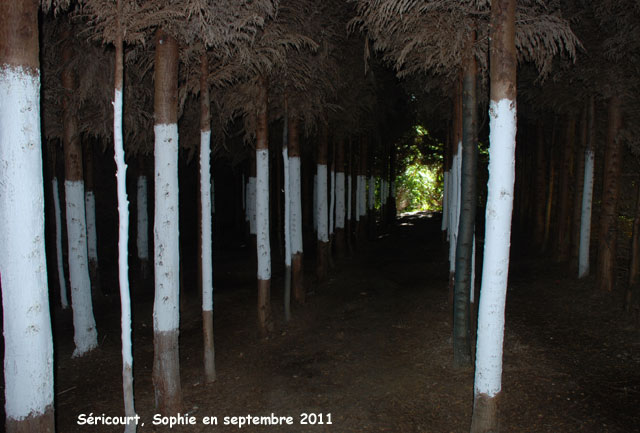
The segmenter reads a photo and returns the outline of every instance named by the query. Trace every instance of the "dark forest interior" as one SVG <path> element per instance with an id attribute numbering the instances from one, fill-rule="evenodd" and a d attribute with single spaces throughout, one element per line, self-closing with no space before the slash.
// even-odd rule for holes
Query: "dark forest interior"
<path id="1" fill-rule="evenodd" d="M 27 0 L 0 4 L 0 281 L 3 297 L 3 428 L 8 432 L 197 432 L 220 431 L 275 432 L 640 432 L 640 56 L 640 5 L 637 1 L 535 0 Z"/>

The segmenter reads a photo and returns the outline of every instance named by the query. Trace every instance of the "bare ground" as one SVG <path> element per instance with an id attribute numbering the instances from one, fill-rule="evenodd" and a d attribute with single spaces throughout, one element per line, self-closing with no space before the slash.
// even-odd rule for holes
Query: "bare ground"
<path id="1" fill-rule="evenodd" d="M 423 214 L 402 217 L 395 227 L 375 241 L 361 245 L 352 257 L 337 262 L 327 283 L 312 288 L 306 305 L 295 309 L 290 324 L 282 322 L 282 277 L 272 280 L 272 302 L 277 331 L 266 341 L 257 337 L 255 283 L 251 277 L 249 252 L 222 253 L 216 260 L 215 337 L 218 380 L 212 384 L 202 383 L 202 337 L 198 296 L 184 295 L 181 323 L 181 374 L 186 412 L 195 417 L 196 425 L 169 427 L 153 425 L 154 401 L 151 373 L 153 351 L 150 289 L 134 284 L 134 364 L 136 408 L 141 417 L 140 432 L 190 432 L 221 431 L 268 432 L 468 432 L 473 398 L 473 370 L 452 368 L 451 319 L 447 288 L 447 263 L 437 217 Z M 570 277 L 567 268 L 539 258 L 527 257 L 514 250 L 508 295 L 503 381 L 502 432 L 640 432 L 640 331 L 621 311 L 618 295 L 594 293 L 592 280 L 578 281 Z M 101 347 L 82 359 L 72 359 L 72 328 L 70 312 L 55 311 L 56 365 L 56 416 L 58 432 L 121 432 L 121 427 L 77 425 L 78 414 L 123 415 L 122 402 L 118 302 L 104 300 L 96 309 Z M 293 426 L 223 426 L 225 416 L 292 416 Z M 315 414 L 316 425 L 300 425 L 304 413 Z M 202 424 L 205 416 L 217 416 L 217 427 Z M 308 260 L 306 266 L 311 271 L 314 262 Z"/>

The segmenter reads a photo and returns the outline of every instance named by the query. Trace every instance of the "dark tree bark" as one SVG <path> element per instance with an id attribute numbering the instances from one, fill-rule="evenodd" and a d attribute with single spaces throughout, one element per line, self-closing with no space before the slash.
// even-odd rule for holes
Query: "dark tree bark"
<path id="1" fill-rule="evenodd" d="M 476 77 L 477 73 L 476 62 L 472 49 L 475 38 L 475 34 L 470 40 L 466 58 L 463 64 L 463 88 L 462 111 L 463 115 L 461 183 L 460 214 L 456 252 L 456 259 L 454 293 L 453 338 L 454 365 L 458 367 L 466 367 L 471 365 L 470 327 L 470 295 L 472 272 L 473 243 L 475 228 L 475 218 L 477 202 L 477 113 Z"/>
<path id="2" fill-rule="evenodd" d="M 640 312 L 640 184 L 637 187 L 637 196 L 635 216 L 633 226 L 631 249 L 631 257 L 629 271 L 629 280 L 625 295 L 625 311 L 629 312 L 632 310 L 636 310 L 636 321 L 639 317 L 637 316 Z"/>
<path id="3" fill-rule="evenodd" d="M 579 125 L 579 138 L 575 152 L 574 163 L 574 177 L 573 212 L 571 226 L 571 247 L 570 252 L 571 266 L 574 270 L 578 270 L 578 260 L 580 239 L 582 204 L 584 184 L 584 178 L 585 160 L 584 155 L 586 147 L 587 137 L 587 108 L 586 104 L 581 114 Z"/>
<path id="4" fill-rule="evenodd" d="M 573 163 L 575 151 L 575 130 L 576 124 L 574 115 L 569 115 L 566 124 L 566 128 L 565 142 L 563 148 L 563 159 L 558 200 L 558 216 L 556 238 L 555 259 L 559 262 L 566 262 L 570 257 L 571 235 L 571 222 L 572 210 L 571 206 L 573 202 L 571 192 L 574 178 L 573 173 Z"/>
<path id="5" fill-rule="evenodd" d="M 601 211 L 599 234 L 597 279 L 597 284 L 600 290 L 609 292 L 613 291 L 616 281 L 615 267 L 617 247 L 617 237 L 618 201 L 620 193 L 621 155 L 621 146 L 617 136 L 621 126 L 622 118 L 619 97 L 615 96 L 609 100 L 608 119 L 608 128 L 605 151 L 602 210 Z"/>
<path id="6" fill-rule="evenodd" d="M 545 209 L 546 181 L 547 179 L 546 172 L 544 132 L 544 125 L 542 120 L 538 120 L 536 128 L 536 153 L 535 176 L 534 231 L 534 241 L 538 250 L 542 250 L 545 230 Z"/>

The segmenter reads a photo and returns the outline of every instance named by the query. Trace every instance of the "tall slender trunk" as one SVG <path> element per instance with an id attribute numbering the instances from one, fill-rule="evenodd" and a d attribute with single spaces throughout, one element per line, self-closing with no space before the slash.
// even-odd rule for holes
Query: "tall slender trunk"
<path id="1" fill-rule="evenodd" d="M 88 264 L 88 252 L 87 248 L 85 200 L 83 176 L 82 151 L 78 134 L 77 121 L 69 100 L 76 87 L 75 73 L 69 66 L 73 53 L 70 44 L 65 44 L 62 55 L 65 66 L 62 76 L 62 84 L 66 94 L 63 100 L 63 145 L 65 157 L 65 187 L 66 213 L 69 256 L 69 273 L 72 297 L 72 302 L 74 325 L 74 340 L 76 348 L 73 353 L 74 357 L 81 356 L 97 347 L 97 334 L 92 305 L 92 295 Z"/>
<path id="2" fill-rule="evenodd" d="M 449 179 L 449 206 L 448 211 L 449 219 L 448 226 L 449 248 L 449 294 L 450 302 L 453 303 L 453 297 L 456 259 L 456 252 L 460 211 L 461 165 L 461 156 L 463 120 L 462 107 L 462 83 L 459 82 L 456 89 L 456 93 L 453 105 L 453 112 L 452 163 Z"/>
<path id="3" fill-rule="evenodd" d="M 283 121 L 282 140 L 282 145 L 284 188 L 284 248 L 285 266 L 284 289 L 284 307 L 285 321 L 288 322 L 291 316 L 290 302 L 291 296 L 291 192 L 290 194 L 291 186 L 288 149 L 289 119 L 286 94 L 285 97 L 285 113 Z"/>
<path id="4" fill-rule="evenodd" d="M 579 127 L 579 139 L 576 151 L 574 172 L 575 186 L 573 197 L 573 211 L 571 227 L 571 265 L 572 269 L 577 270 L 578 266 L 579 246 L 580 240 L 580 226 L 582 207 L 581 208 L 584 185 L 584 180 L 585 160 L 583 156 L 585 152 L 588 128 L 587 123 L 587 107 L 585 103 L 584 109 L 582 110 Z"/>
<path id="5" fill-rule="evenodd" d="M 61 307 L 64 309 L 68 309 L 69 305 L 67 293 L 67 286 L 64 271 L 62 233 L 62 224 L 59 185 L 57 175 L 57 146 L 53 145 L 51 153 L 52 190 L 54 206 L 54 210 L 56 249 L 56 254 L 57 270 L 60 294 Z"/>
<path id="6" fill-rule="evenodd" d="M 206 382 L 216 381 L 213 316 L 213 273 L 212 250 L 212 191 L 210 153 L 211 155 L 211 127 L 209 85 L 208 80 L 209 70 L 207 54 L 204 50 L 201 56 L 200 89 L 201 116 L 200 123 L 201 142 L 200 147 L 200 174 L 201 190 L 200 194 L 201 226 L 201 259 L 202 299 L 204 371 Z"/>
<path id="7" fill-rule="evenodd" d="M 391 224 L 395 223 L 397 211 L 396 200 L 396 149 L 394 145 L 391 145 L 390 150 L 389 179 L 390 177 L 389 186 L 389 206 L 388 211 L 389 217 L 389 221 Z"/>
<path id="8" fill-rule="evenodd" d="M 639 309 L 640 307 L 640 185 L 637 188 L 637 194 L 635 215 L 633 225 L 631 248 L 631 256 L 629 270 L 629 275 L 628 284 L 625 293 L 625 301 L 624 303 L 625 311 L 629 312 L 633 309 L 636 309 L 636 314 L 640 313 Z M 640 319 L 640 317 L 636 316 L 636 320 Z"/>
<path id="9" fill-rule="evenodd" d="M 570 256 L 571 222 L 571 207 L 572 199 L 571 194 L 573 175 L 573 161 L 575 150 L 575 130 L 576 124 L 574 115 L 570 115 L 567 120 L 565 142 L 563 148 L 563 157 L 558 202 L 559 208 L 556 238 L 555 259 L 560 262 L 568 260 Z"/>
<path id="10" fill-rule="evenodd" d="M 267 87 L 265 80 L 261 77 L 260 84 L 260 94 L 258 102 L 256 140 L 256 223 L 258 298 L 258 315 L 259 331 L 262 336 L 266 336 L 273 328 L 270 299 L 271 267 L 271 257 L 269 219 L 269 152 L 268 148 Z"/>
<path id="11" fill-rule="evenodd" d="M 291 209 L 290 213 L 291 237 L 291 247 L 292 289 L 294 298 L 298 304 L 304 304 L 306 295 L 303 278 L 303 251 L 302 220 L 302 200 L 301 187 L 302 183 L 301 172 L 301 162 L 300 160 L 301 152 L 298 133 L 298 118 L 292 115 L 288 123 L 289 180 L 290 186 L 290 201 Z"/>
<path id="12" fill-rule="evenodd" d="M 123 394 L 125 410 L 125 416 L 130 417 L 135 417 L 133 382 L 133 363 L 131 329 L 131 305 L 128 274 L 129 204 L 126 189 L 126 172 L 125 155 L 123 145 L 123 78 L 124 58 L 122 34 L 119 19 L 115 47 L 114 96 L 114 157 L 117 169 L 116 173 L 119 221 L 118 246 L 118 262 L 121 308 L 121 327 Z M 130 419 L 125 428 L 125 433 L 136 433 L 136 424 Z M 121 0 L 117 1 L 118 15 L 121 14 Z"/>
<path id="13" fill-rule="evenodd" d="M 336 142 L 335 175 L 335 195 L 336 193 L 335 222 L 335 249 L 337 257 L 344 257 L 346 249 L 345 236 L 345 218 L 346 214 L 345 209 L 345 183 L 344 162 L 345 156 L 344 141 L 339 138 Z"/>
<path id="14" fill-rule="evenodd" d="M 506 293 L 508 275 L 514 180 L 516 121 L 516 73 L 517 61 L 515 45 L 515 0 L 494 0 L 491 5 L 490 89 L 490 154 L 485 243 L 481 290 L 479 307 L 473 411 L 471 433 L 498 432 L 498 404 L 502 387 L 501 383 Z"/>
<path id="15" fill-rule="evenodd" d="M 0 122 L 0 227 L 0 271 L 2 287 L 4 359 L 5 428 L 8 433 L 31 432 L 54 432 L 54 397 L 53 348 L 45 256 L 44 199 L 40 121 L 40 73 L 38 43 L 38 14 L 39 2 L 38 1 L 0 2 Z"/>
<path id="16" fill-rule="evenodd" d="M 458 242 L 456 248 L 456 259 L 454 291 L 453 335 L 454 365 L 459 366 L 471 366 L 470 325 L 470 297 L 472 273 L 472 265 L 477 199 L 476 173 L 477 169 L 477 127 L 476 62 L 472 47 L 475 41 L 475 32 L 472 32 L 467 53 L 463 68 L 463 91 L 462 110 L 463 114 L 461 184 L 461 195 L 460 200 L 461 208 L 458 232 Z"/>
<path id="17" fill-rule="evenodd" d="M 154 347 L 153 380 L 155 392 L 156 407 L 162 415 L 173 415 L 181 411 L 183 407 L 179 365 L 179 279 L 180 275 L 179 258 L 178 135 L 177 119 L 178 75 L 178 42 L 163 30 L 159 29 L 156 33 L 154 108 L 155 116 L 155 148 L 154 153 L 155 163 L 154 264 L 155 275 L 154 322 Z"/>
<path id="18" fill-rule="evenodd" d="M 584 158 L 584 175 L 582 199 L 581 211 L 580 234 L 580 239 L 578 259 L 578 277 L 583 278 L 589 274 L 590 258 L 590 250 L 591 218 L 593 193 L 594 171 L 595 122 L 595 102 L 593 96 L 589 100 L 587 108 L 587 137 Z"/>
<path id="19" fill-rule="evenodd" d="M 536 153 L 535 176 L 535 192 L 534 215 L 534 222 L 533 239 L 538 250 L 542 250 L 545 227 L 545 210 L 546 182 L 547 178 L 546 173 L 546 168 L 544 143 L 544 125 L 542 120 L 538 120 L 536 130 Z"/>
<path id="20" fill-rule="evenodd" d="M 316 275 L 319 282 L 324 281 L 327 274 L 329 247 L 328 207 L 327 184 L 328 141 L 328 126 L 324 125 L 321 128 L 321 134 L 317 152 L 317 218 L 318 224 L 317 241 Z"/>
<path id="21" fill-rule="evenodd" d="M 367 197 L 366 192 L 367 176 L 366 178 L 367 168 L 368 146 L 365 138 L 362 138 L 359 157 L 358 186 L 358 211 L 359 223 L 357 224 L 358 230 L 357 238 L 361 241 L 366 239 L 367 217 Z"/>
<path id="22" fill-rule="evenodd" d="M 147 178 L 145 171 L 144 157 L 139 155 L 139 170 L 136 193 L 137 195 L 137 235 L 136 244 L 141 276 L 144 280 L 148 280 L 149 268 L 149 258 L 148 213 L 148 185 Z"/>
<path id="23" fill-rule="evenodd" d="M 548 169 L 548 181 L 545 210 L 545 219 L 544 232 L 542 244 L 543 245 L 542 249 L 546 251 L 549 247 L 551 238 L 553 205 L 554 200 L 555 178 L 556 174 L 555 161 L 555 153 L 553 147 L 554 143 L 553 143 L 549 152 Z"/>
<path id="24" fill-rule="evenodd" d="M 354 168 L 353 158 L 354 150 L 352 141 L 350 138 L 348 146 L 348 155 L 346 165 L 347 174 L 346 185 L 346 201 L 347 199 L 346 208 L 345 239 L 348 252 L 351 254 L 353 248 L 352 243 L 353 228 L 355 224 L 354 219 L 355 221 L 353 209 L 355 201 L 354 198 L 355 191 L 353 179 L 354 179 Z"/>
<path id="25" fill-rule="evenodd" d="M 605 151 L 603 190 L 603 194 L 599 233 L 597 281 L 598 289 L 610 292 L 614 289 L 616 281 L 615 267 L 617 247 L 617 237 L 618 201 L 620 193 L 620 184 L 619 180 L 622 166 L 621 158 L 622 148 L 617 136 L 621 126 L 621 113 L 619 97 L 615 96 L 609 100 L 608 127 Z"/>
<path id="26" fill-rule="evenodd" d="M 96 215 L 96 203 L 94 189 L 94 168 L 93 145 L 91 139 L 85 139 L 83 148 L 84 168 L 85 202 L 87 241 L 88 249 L 89 271 L 92 288 L 94 293 L 100 293 L 101 290 L 99 282 L 98 261 L 97 236 Z"/>

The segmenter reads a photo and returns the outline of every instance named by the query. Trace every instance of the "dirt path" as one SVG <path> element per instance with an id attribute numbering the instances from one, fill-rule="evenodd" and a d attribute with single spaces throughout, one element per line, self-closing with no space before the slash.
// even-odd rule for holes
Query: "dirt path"
<path id="1" fill-rule="evenodd" d="M 201 382 L 201 335 L 197 299 L 188 300 L 182 316 L 181 347 L 182 380 L 186 410 L 195 417 L 196 425 L 170 428 L 153 425 L 153 391 L 151 381 L 152 343 L 149 299 L 136 303 L 135 364 L 136 405 L 145 425 L 138 431 L 349 432 L 468 432 L 473 395 L 473 371 L 451 368 L 450 309 L 447 299 L 447 265 L 438 220 L 422 215 L 402 218 L 392 232 L 362 247 L 353 258 L 344 260 L 334 269 L 328 282 L 314 289 L 306 306 L 296 309 L 289 325 L 281 322 L 281 280 L 274 279 L 272 292 L 277 332 L 266 342 L 256 337 L 254 284 L 249 281 L 237 286 L 219 285 L 216 297 L 216 341 L 218 381 L 208 386 Z M 589 281 L 579 284 L 563 275 L 564 270 L 534 259 L 514 259 L 509 290 L 505 347 L 503 432 L 640 432 L 640 351 L 638 331 L 627 327 L 610 297 L 591 297 Z M 78 413 L 117 415 L 122 413 L 117 309 L 106 309 L 98 315 L 103 343 L 99 350 L 85 359 L 70 360 L 69 330 L 59 325 L 57 331 L 66 333 L 58 339 L 57 408 L 58 431 L 109 432 L 121 429 L 76 425 Z M 253 415 L 292 417 L 293 426 L 224 426 L 225 417 Z M 202 425 L 205 416 L 217 416 L 217 427 Z M 315 425 L 300 425 L 303 412 L 309 414 Z"/>

